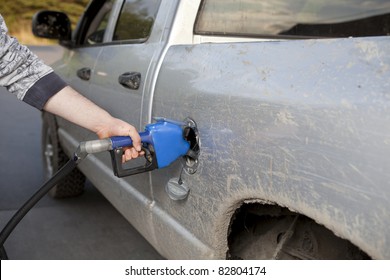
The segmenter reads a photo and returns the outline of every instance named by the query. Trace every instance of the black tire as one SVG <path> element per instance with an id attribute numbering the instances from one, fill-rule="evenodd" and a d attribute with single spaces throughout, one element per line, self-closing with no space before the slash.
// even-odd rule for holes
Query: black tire
<path id="1" fill-rule="evenodd" d="M 57 131 L 58 128 L 55 117 L 51 113 L 44 112 L 42 116 L 42 155 L 46 179 L 51 178 L 53 174 L 57 171 L 69 160 L 68 156 L 64 152 L 59 141 Z M 77 196 L 83 193 L 85 182 L 85 176 L 76 168 L 59 183 L 49 191 L 49 195 L 55 198 L 64 198 Z"/>

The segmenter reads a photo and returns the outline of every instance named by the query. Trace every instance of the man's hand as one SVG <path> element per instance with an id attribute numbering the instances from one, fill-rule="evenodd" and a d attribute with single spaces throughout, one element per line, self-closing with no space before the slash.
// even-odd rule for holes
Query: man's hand
<path id="1" fill-rule="evenodd" d="M 144 155 L 144 153 L 141 149 L 141 139 L 136 129 L 131 125 L 121 120 L 116 118 L 112 118 L 111 123 L 105 124 L 107 125 L 103 127 L 96 133 L 100 139 L 106 138 L 114 136 L 130 136 L 133 142 L 133 147 L 131 147 L 124 149 L 124 154 L 122 158 L 122 162 L 128 161 L 136 158 L 140 156 Z"/>

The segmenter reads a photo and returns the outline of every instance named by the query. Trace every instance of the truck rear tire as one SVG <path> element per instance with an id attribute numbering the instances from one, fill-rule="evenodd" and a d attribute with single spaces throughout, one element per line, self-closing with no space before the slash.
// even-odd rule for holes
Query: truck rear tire
<path id="1" fill-rule="evenodd" d="M 370 257 L 349 241 L 336 236 L 333 232 L 323 226 L 318 224 L 313 220 L 305 216 L 292 212 L 287 209 L 274 205 L 267 205 L 249 204 L 243 206 L 236 213 L 235 218 L 231 226 L 231 232 L 229 236 L 229 251 L 228 258 L 235 259 L 284 259 L 290 260 L 305 259 L 328 260 L 335 260 L 370 259 Z"/>
<path id="2" fill-rule="evenodd" d="M 46 180 L 52 177 L 54 173 L 58 171 L 69 159 L 63 150 L 59 141 L 57 131 L 58 127 L 54 115 L 44 112 L 42 118 L 43 123 L 42 126 L 42 154 Z M 49 195 L 55 198 L 64 198 L 77 196 L 83 193 L 85 182 L 85 176 L 76 168 L 60 182 L 50 190 Z"/>

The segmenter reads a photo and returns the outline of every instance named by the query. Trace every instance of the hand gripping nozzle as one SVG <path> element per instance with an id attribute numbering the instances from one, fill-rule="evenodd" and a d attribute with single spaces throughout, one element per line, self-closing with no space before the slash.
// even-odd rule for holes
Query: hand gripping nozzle
<path id="1" fill-rule="evenodd" d="M 77 150 L 74 155 L 74 161 L 78 163 L 90 153 L 96 153 L 110 150 L 114 174 L 119 177 L 123 177 L 145 172 L 166 167 L 180 157 L 187 155 L 190 148 L 190 143 L 184 137 L 185 123 L 162 118 L 155 118 L 156 122 L 146 125 L 144 131 L 140 133 L 142 149 L 145 153 L 145 164 L 140 166 L 125 168 L 122 162 L 122 156 L 125 148 L 132 146 L 132 139 L 128 136 L 117 136 L 104 139 L 81 142 Z"/>

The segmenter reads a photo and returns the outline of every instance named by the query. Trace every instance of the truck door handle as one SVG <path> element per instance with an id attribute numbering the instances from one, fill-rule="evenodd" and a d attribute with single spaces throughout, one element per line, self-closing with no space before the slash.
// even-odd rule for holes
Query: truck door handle
<path id="1" fill-rule="evenodd" d="M 124 73 L 118 77 L 118 82 L 123 86 L 129 89 L 135 90 L 139 89 L 139 88 L 141 81 L 141 73 L 137 72 L 128 72 Z"/>
<path id="2" fill-rule="evenodd" d="M 86 81 L 90 80 L 91 76 L 91 69 L 87 67 L 86 67 L 79 69 L 77 72 L 77 76 L 81 79 Z"/>

